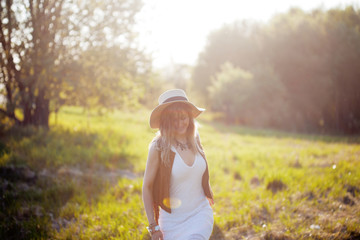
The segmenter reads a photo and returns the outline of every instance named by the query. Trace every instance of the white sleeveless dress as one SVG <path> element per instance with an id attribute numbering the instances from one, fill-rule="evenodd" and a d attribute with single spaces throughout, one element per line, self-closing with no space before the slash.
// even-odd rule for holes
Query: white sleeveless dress
<path id="1" fill-rule="evenodd" d="M 159 219 L 159 224 L 164 236 L 164 240 L 188 240 L 192 239 L 205 240 L 209 239 L 212 232 L 214 222 L 212 209 L 204 193 L 202 186 L 202 177 L 206 168 L 206 164 L 204 159 L 198 152 L 196 155 L 195 160 L 192 166 L 189 166 L 184 162 L 179 154 L 173 146 L 171 151 L 175 152 L 175 156 L 171 174 L 170 189 L 170 199 L 171 213 L 169 213 L 160 208 Z"/>

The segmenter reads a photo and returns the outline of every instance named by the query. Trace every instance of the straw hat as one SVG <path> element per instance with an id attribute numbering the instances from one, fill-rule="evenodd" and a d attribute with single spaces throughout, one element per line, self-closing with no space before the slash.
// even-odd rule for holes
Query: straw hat
<path id="1" fill-rule="evenodd" d="M 191 113 L 193 118 L 195 118 L 202 113 L 205 109 L 197 107 L 189 101 L 184 91 L 180 89 L 172 89 L 167 91 L 166 91 L 162 94 L 160 96 L 158 100 L 159 104 L 158 106 L 154 108 L 151 114 L 150 119 L 150 127 L 155 129 L 160 127 L 160 118 L 163 111 L 166 107 L 174 103 L 180 102 L 188 105 L 191 109 Z"/>

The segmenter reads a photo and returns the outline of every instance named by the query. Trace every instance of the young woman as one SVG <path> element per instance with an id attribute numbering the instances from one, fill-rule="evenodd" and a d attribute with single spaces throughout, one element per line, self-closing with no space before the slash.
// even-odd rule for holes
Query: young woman
<path id="1" fill-rule="evenodd" d="M 204 110 L 190 103 L 184 91 L 179 89 L 165 91 L 159 98 L 159 104 L 152 112 L 150 118 L 150 128 L 159 129 L 159 133 L 150 144 L 143 184 L 143 200 L 145 209 L 149 223 L 148 229 L 153 240 L 172 240 L 176 239 L 187 240 L 208 240 L 212 232 L 213 224 L 213 211 L 209 204 L 213 204 L 213 196 L 209 182 L 209 174 L 208 165 L 201 145 L 199 136 L 197 132 L 194 119 Z"/>

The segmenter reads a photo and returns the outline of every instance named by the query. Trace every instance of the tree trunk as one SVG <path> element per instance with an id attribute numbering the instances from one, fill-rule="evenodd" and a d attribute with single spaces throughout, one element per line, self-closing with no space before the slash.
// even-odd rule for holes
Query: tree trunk
<path id="1" fill-rule="evenodd" d="M 34 120 L 33 124 L 37 126 L 41 126 L 47 128 L 49 128 L 49 113 L 50 115 L 49 106 L 49 98 L 48 100 L 45 96 L 45 90 L 43 89 L 39 91 L 39 94 L 36 98 L 36 106 L 35 111 L 33 116 L 33 120 Z"/>
<path id="2" fill-rule="evenodd" d="M 25 106 L 23 106 L 23 112 L 24 118 L 22 122 L 22 125 L 29 125 L 33 123 L 33 115 L 31 110 L 31 106 L 29 106 L 29 103 L 25 103 L 24 102 Z"/>

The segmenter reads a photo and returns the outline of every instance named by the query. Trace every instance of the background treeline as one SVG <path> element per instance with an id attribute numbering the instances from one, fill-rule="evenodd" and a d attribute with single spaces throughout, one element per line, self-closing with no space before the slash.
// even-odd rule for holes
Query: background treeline
<path id="1" fill-rule="evenodd" d="M 0 120 L 9 119 L 19 125 L 34 125 L 48 127 L 50 113 L 57 113 L 63 105 L 80 105 L 86 110 L 96 107 L 104 109 L 127 108 L 144 105 L 153 107 L 160 92 L 169 87 L 180 87 L 189 91 L 192 99 L 202 100 L 208 109 L 221 113 L 226 122 L 254 127 L 273 128 L 292 131 L 352 134 L 360 132 L 360 10 L 350 6 L 344 9 L 316 10 L 309 13 L 298 9 L 291 9 L 288 13 L 276 15 L 269 23 L 237 22 L 222 27 L 209 35 L 207 45 L 200 55 L 196 66 L 175 65 L 165 71 L 155 72 L 152 68 L 151 57 L 139 46 L 135 29 L 136 17 L 142 6 L 142 1 L 118 0 L 77 0 L 71 1 L 57 0 L 0 0 Z"/>
<path id="2" fill-rule="evenodd" d="M 272 18 L 270 22 L 264 25 L 248 22 L 236 22 L 225 26 L 211 33 L 208 38 L 208 44 L 200 55 L 192 77 L 193 88 L 199 93 L 211 109 L 223 113 L 227 122 L 236 123 L 257 127 L 268 127 L 286 130 L 306 132 L 339 133 L 351 134 L 360 132 L 360 10 L 350 6 L 345 9 L 317 10 L 310 12 L 305 12 L 299 9 L 292 9 L 284 14 L 279 14 Z"/>

